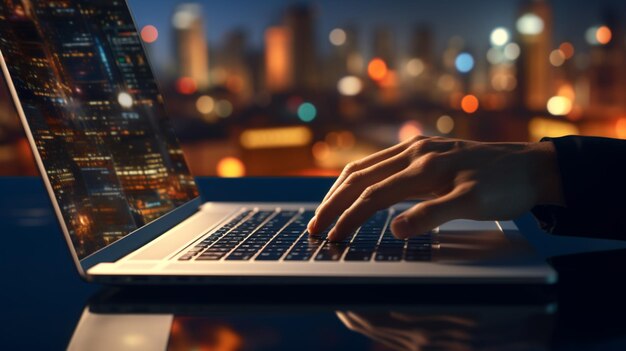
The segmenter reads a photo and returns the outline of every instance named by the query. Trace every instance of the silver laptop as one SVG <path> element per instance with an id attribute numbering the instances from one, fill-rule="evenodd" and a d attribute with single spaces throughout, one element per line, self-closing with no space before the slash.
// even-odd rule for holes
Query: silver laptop
<path id="1" fill-rule="evenodd" d="M 543 284 L 556 282 L 556 273 L 531 250 L 512 223 L 454 221 L 414 239 L 403 241 L 393 238 L 389 227 L 390 219 L 409 205 L 403 204 L 377 213 L 344 242 L 327 242 L 324 236 L 310 237 L 305 228 L 317 205 L 313 203 L 214 203 L 201 200 L 163 106 L 163 102 L 130 13 L 124 2 L 103 0 L 53 2 L 33 0 L 8 0 L 0 3 L 0 47 L 2 72 L 21 119 L 70 251 L 80 275 L 90 281 L 115 284 L 150 283 L 251 283 L 320 282 L 505 283 Z"/>

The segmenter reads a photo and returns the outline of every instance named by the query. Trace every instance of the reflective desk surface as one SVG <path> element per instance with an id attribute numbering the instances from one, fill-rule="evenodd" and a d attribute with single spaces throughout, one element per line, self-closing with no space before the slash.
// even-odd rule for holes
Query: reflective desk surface
<path id="1" fill-rule="evenodd" d="M 471 287 L 467 286 L 276 286 L 129 288 L 102 287 L 82 282 L 74 270 L 42 184 L 38 178 L 0 178 L 0 231 L 3 237 L 0 252 L 0 270 L 3 280 L 0 291 L 1 319 L 0 348 L 6 350 L 28 349 L 149 350 L 353 350 L 626 350 L 626 247 L 626 243 L 553 237 L 540 232 L 529 214 L 516 221 L 524 234 L 560 273 L 559 283 L 550 289 L 498 286 Z M 202 195 L 213 200 L 288 201 L 314 201 L 319 199 L 331 183 L 330 179 L 220 179 L 200 178 Z"/>

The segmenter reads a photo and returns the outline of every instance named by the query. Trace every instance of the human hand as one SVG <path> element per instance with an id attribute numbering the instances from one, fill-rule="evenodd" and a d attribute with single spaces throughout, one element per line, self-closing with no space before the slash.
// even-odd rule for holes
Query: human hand
<path id="1" fill-rule="evenodd" d="M 308 226 L 309 233 L 313 235 L 320 233 L 338 218 L 335 226 L 329 233 L 328 240 L 343 240 L 356 230 L 363 222 L 377 211 L 408 199 L 425 199 L 396 217 L 390 226 L 395 236 L 402 239 L 421 234 L 453 219 L 504 220 L 515 218 L 538 204 L 563 204 L 563 197 L 554 147 L 551 142 L 535 143 L 489 143 L 452 139 L 419 137 L 394 146 L 347 165 L 319 206 Z"/>
<path id="2" fill-rule="evenodd" d="M 398 312 L 376 313 L 365 313 L 353 311 L 336 311 L 336 315 L 348 329 L 361 334 L 384 345 L 389 349 L 413 351 L 426 350 L 444 350 L 467 351 L 472 350 L 473 334 L 477 326 L 476 321 L 466 316 L 444 315 L 410 314 Z"/>

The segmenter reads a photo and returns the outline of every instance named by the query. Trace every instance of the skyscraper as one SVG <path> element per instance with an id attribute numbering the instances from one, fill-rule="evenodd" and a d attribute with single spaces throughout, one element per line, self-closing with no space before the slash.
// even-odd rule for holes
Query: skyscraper
<path id="1" fill-rule="evenodd" d="M 210 87 L 209 58 L 209 54 L 202 15 L 202 9 L 199 4 L 191 3 L 178 5 L 171 20 L 175 30 L 175 37 L 174 41 L 177 55 L 178 73 L 180 77 L 188 77 L 193 79 L 198 89 L 202 90 Z"/>
<path id="2" fill-rule="evenodd" d="M 274 26 L 265 30 L 265 77 L 267 89 L 272 92 L 281 92 L 290 89 L 293 84 L 293 63 L 291 46 L 292 40 L 291 30 L 284 26 Z"/>
<path id="3" fill-rule="evenodd" d="M 317 63 L 317 56 L 315 44 L 314 12 L 312 8 L 306 5 L 296 5 L 289 8 L 285 16 L 284 23 L 291 32 L 291 53 L 293 61 L 293 77 L 296 88 L 308 90 L 317 87 L 319 72 L 316 71 Z"/>
<path id="4" fill-rule="evenodd" d="M 599 43 L 592 47 L 589 71 L 590 89 L 589 103 L 591 108 L 600 115 L 605 115 L 611 109 L 618 109 L 623 110 L 626 105 L 624 98 L 626 91 L 626 70 L 624 67 L 625 52 L 624 37 L 622 30 L 622 23 L 616 11 L 611 11 L 607 9 L 603 17 L 603 23 L 610 31 L 610 39 L 606 44 Z"/>
<path id="5" fill-rule="evenodd" d="M 388 67 L 393 69 L 395 67 L 396 55 L 394 38 L 393 33 L 390 28 L 384 27 L 380 27 L 375 29 L 374 36 L 374 43 L 373 52 L 375 57 L 381 58 L 385 62 Z"/>
<path id="6" fill-rule="evenodd" d="M 357 35 L 356 29 L 352 27 L 346 28 L 335 28 L 329 33 L 329 38 L 332 48 L 323 72 L 325 79 L 324 84 L 326 88 L 335 89 L 339 80 L 344 77 L 350 75 L 359 76 L 362 72 L 364 63 L 363 58 L 358 50 Z"/>
<path id="7" fill-rule="evenodd" d="M 525 0 L 520 9 L 519 16 L 516 23 L 517 33 L 521 47 L 521 54 L 518 63 L 518 87 L 520 104 L 531 110 L 544 110 L 554 88 L 551 83 L 551 68 L 548 60 L 552 47 L 552 17 L 551 8 L 546 0 Z"/>
<path id="8" fill-rule="evenodd" d="M 253 92 L 252 72 L 248 64 L 246 48 L 247 37 L 244 31 L 237 29 L 226 34 L 222 46 L 221 51 L 218 55 L 218 65 L 226 71 L 226 77 L 225 86 L 241 100 L 246 101 L 252 98 Z"/>
<path id="9" fill-rule="evenodd" d="M 435 53 L 435 46 L 432 29 L 428 26 L 424 25 L 419 25 L 415 30 L 411 39 L 411 44 L 410 48 L 411 52 L 411 57 L 420 59 L 422 63 L 426 66 L 431 67 L 434 65 Z"/>

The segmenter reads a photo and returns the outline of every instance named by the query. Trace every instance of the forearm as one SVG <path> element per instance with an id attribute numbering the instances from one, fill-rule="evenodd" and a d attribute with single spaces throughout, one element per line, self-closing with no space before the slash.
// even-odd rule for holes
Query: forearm
<path id="1" fill-rule="evenodd" d="M 528 151 L 531 160 L 529 168 L 530 173 L 529 177 L 536 186 L 536 205 L 551 205 L 564 206 L 565 204 L 561 181 L 561 176 L 557 159 L 557 154 L 555 146 L 552 142 L 543 142 L 537 143 L 529 144 Z"/>
<path id="2" fill-rule="evenodd" d="M 543 227 L 554 234 L 619 239 L 626 239 L 626 141 L 613 139 L 578 136 L 548 139 L 543 144 L 550 144 L 554 147 L 563 200 L 561 204 L 545 201 L 532 210 L 541 223 Z M 553 204 L 561 206 L 545 206 Z"/>

